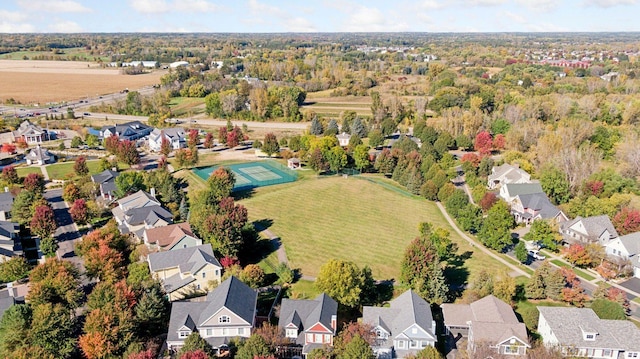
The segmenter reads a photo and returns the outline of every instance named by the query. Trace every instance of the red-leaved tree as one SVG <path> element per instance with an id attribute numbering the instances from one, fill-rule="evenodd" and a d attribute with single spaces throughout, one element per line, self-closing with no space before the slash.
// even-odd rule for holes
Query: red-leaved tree
<path id="1" fill-rule="evenodd" d="M 74 172 L 79 176 L 84 176 L 88 174 L 89 170 L 86 162 L 86 158 L 84 156 L 80 156 L 75 159 L 74 166 Z"/>
<path id="2" fill-rule="evenodd" d="M 463 163 L 469 163 L 473 168 L 477 168 L 481 160 L 479 156 L 477 154 L 473 153 L 467 153 L 462 156 L 462 157 L 460 161 Z"/>
<path id="3" fill-rule="evenodd" d="M 116 136 L 110 136 L 104 140 L 104 146 L 106 150 L 110 153 L 114 155 L 118 155 L 119 145 L 119 138 Z"/>
<path id="4" fill-rule="evenodd" d="M 42 238 L 50 237 L 55 231 L 57 227 L 57 222 L 56 224 L 54 213 L 51 207 L 47 205 L 38 205 L 35 209 L 32 219 L 30 223 L 31 232 L 36 235 Z"/>
<path id="5" fill-rule="evenodd" d="M 9 166 L 4 167 L 2 171 L 2 178 L 9 183 L 14 184 L 18 183 L 19 181 L 19 177 L 16 170 L 13 166 L 9 165 Z"/>
<path id="6" fill-rule="evenodd" d="M 505 148 L 506 144 L 506 140 L 504 135 L 502 134 L 497 134 L 493 140 L 493 148 L 495 148 L 497 150 L 502 150 Z"/>
<path id="7" fill-rule="evenodd" d="M 498 199 L 495 193 L 491 192 L 487 192 L 482 198 L 479 202 L 478 204 L 483 211 L 486 212 L 496 203 L 498 202 Z"/>
<path id="8" fill-rule="evenodd" d="M 189 148 L 197 147 L 197 146 L 199 142 L 199 133 L 197 129 L 192 129 L 190 130 L 189 130 L 187 143 Z"/>
<path id="9" fill-rule="evenodd" d="M 171 142 L 163 135 L 162 139 L 161 140 L 160 153 L 164 155 L 166 157 L 171 153 L 172 149 Z"/>
<path id="10" fill-rule="evenodd" d="M 640 211 L 636 209 L 628 207 L 625 207 L 615 214 L 612 220 L 614 226 L 619 235 L 625 235 L 630 233 L 634 233 L 640 231 Z"/>
<path id="11" fill-rule="evenodd" d="M 89 219 L 89 211 L 85 199 L 78 199 L 74 201 L 74 202 L 69 211 L 73 221 L 79 224 L 86 224 Z"/>
<path id="12" fill-rule="evenodd" d="M 561 273 L 565 279 L 566 284 L 562 291 L 562 296 L 564 301 L 570 303 L 575 306 L 582 307 L 587 298 L 587 296 L 580 282 L 575 273 L 571 268 L 563 267 L 559 269 Z"/>
<path id="13" fill-rule="evenodd" d="M 131 166 L 140 162 L 140 156 L 137 150 L 135 141 L 124 140 L 119 142 L 117 154 L 119 160 Z"/>
<path id="14" fill-rule="evenodd" d="M 207 354 L 203 351 L 201 349 L 197 349 L 199 350 L 183 353 L 180 357 L 180 359 L 207 359 L 209 358 Z"/>
<path id="15" fill-rule="evenodd" d="M 25 190 L 30 191 L 36 193 L 43 193 L 44 191 L 45 181 L 43 175 L 39 173 L 30 173 L 24 178 L 23 182 L 23 186 Z"/>
<path id="16" fill-rule="evenodd" d="M 492 138 L 491 134 L 486 131 L 482 131 L 476 135 L 474 143 L 474 149 L 484 156 L 490 154 L 493 147 Z"/>
<path id="17" fill-rule="evenodd" d="M 128 359 L 155 359 L 156 357 L 153 352 L 151 348 L 141 352 L 134 353 L 128 354 L 130 355 L 126 358 Z"/>
<path id="18" fill-rule="evenodd" d="M 594 180 L 586 183 L 585 183 L 584 187 L 584 191 L 589 195 L 598 196 L 602 193 L 604 188 L 604 184 L 602 181 Z"/>
<path id="19" fill-rule="evenodd" d="M 11 143 L 4 143 L 0 148 L 0 152 L 11 154 L 15 153 L 16 151 L 16 145 L 15 145 Z"/>
<path id="20" fill-rule="evenodd" d="M 214 138 L 212 133 L 211 132 L 207 132 L 207 134 L 206 134 L 203 146 L 204 148 L 209 149 L 214 147 Z"/>

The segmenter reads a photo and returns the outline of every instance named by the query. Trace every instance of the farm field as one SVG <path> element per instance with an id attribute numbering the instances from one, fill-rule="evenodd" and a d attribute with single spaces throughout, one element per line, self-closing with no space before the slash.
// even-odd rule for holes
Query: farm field
<path id="1" fill-rule="evenodd" d="M 291 267 L 300 269 L 305 276 L 316 276 L 321 265 L 331 258 L 336 258 L 354 261 L 360 266 L 369 265 L 376 279 L 399 278 L 401 261 L 406 247 L 418 233 L 418 223 L 427 221 L 450 230 L 452 240 L 458 244 L 460 253 L 470 255 L 464 265 L 464 272 L 473 273 L 483 267 L 492 272 L 504 268 L 499 263 L 481 252 L 475 252 L 469 244 L 453 232 L 434 204 L 418 197 L 404 195 L 399 192 L 368 181 L 352 177 L 347 178 L 337 177 L 319 179 L 313 176 L 303 176 L 299 181 L 289 184 L 259 188 L 248 198 L 239 201 L 248 208 L 250 220 L 272 220 L 271 231 L 280 237 L 285 247 Z M 453 279 L 463 281 L 464 277 Z"/>
<path id="2" fill-rule="evenodd" d="M 134 89 L 159 83 L 164 72 L 160 71 L 139 75 L 122 75 L 117 69 L 100 69 L 95 63 L 66 61 L 6 60 L 0 60 L 0 81 L 3 85 L 0 89 L 0 100 L 13 99 L 24 104 L 57 102 L 77 99 L 84 97 L 117 92 L 125 88 L 130 88 Z"/>

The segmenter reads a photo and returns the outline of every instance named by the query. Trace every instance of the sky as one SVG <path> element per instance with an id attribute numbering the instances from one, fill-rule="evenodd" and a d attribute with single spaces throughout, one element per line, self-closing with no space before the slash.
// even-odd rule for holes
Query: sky
<path id="1" fill-rule="evenodd" d="M 0 33 L 65 33 L 88 32 L 94 33 L 133 32 L 228 32 L 255 33 L 308 32 L 561 32 L 640 31 L 640 0 L 382 0 L 164 0 L 0 0 Z"/>

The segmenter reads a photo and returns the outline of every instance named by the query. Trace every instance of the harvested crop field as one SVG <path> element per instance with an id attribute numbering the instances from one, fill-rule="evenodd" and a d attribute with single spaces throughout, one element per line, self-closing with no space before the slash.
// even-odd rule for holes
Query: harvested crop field
<path id="1" fill-rule="evenodd" d="M 63 61 L 9 60 L 0 60 L 0 81 L 3 85 L 0 89 L 0 100 L 5 100 L 11 98 L 24 104 L 57 102 L 77 99 L 82 97 L 106 94 L 120 91 L 125 88 L 135 89 L 159 83 L 164 71 L 155 71 L 149 74 L 135 75 L 122 75 L 119 70 L 111 69 L 102 69 L 96 63 Z"/>

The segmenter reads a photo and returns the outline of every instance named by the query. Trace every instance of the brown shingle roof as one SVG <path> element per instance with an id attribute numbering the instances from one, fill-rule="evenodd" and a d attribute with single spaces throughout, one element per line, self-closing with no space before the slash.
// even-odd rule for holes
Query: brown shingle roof
<path id="1" fill-rule="evenodd" d="M 176 224 L 165 226 L 148 229 L 145 230 L 147 242 L 150 244 L 156 244 L 161 247 L 165 247 L 186 236 L 197 238 L 193 233 L 189 223 L 185 222 Z"/>

